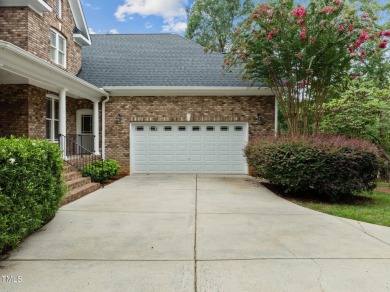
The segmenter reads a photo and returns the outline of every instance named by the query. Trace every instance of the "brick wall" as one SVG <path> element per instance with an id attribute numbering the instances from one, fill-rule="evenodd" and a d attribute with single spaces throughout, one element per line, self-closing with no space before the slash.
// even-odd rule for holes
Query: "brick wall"
<path id="1" fill-rule="evenodd" d="M 0 85 L 0 136 L 7 136 L 13 135 L 21 137 L 22 136 L 28 136 L 28 93 L 29 95 L 28 85 Z"/>
<path id="2" fill-rule="evenodd" d="M 56 16 L 55 11 L 56 0 L 47 0 L 46 2 L 54 9 L 51 13 L 45 13 L 42 17 L 31 9 L 24 7 L 0 7 L 0 40 L 10 42 L 55 65 L 62 68 L 54 63 L 50 58 L 50 29 L 53 28 L 60 32 L 67 39 L 67 63 L 66 70 L 76 76 L 81 67 L 81 47 L 73 41 L 73 31 L 75 24 L 68 1 L 62 1 L 63 5 L 62 18 L 60 19 Z"/>
<path id="3" fill-rule="evenodd" d="M 110 101 L 106 104 L 106 157 L 118 160 L 122 167 L 121 172 L 129 173 L 130 148 L 129 141 L 130 130 L 128 125 L 132 122 L 186 122 L 186 113 L 191 113 L 192 117 L 192 122 L 249 122 L 249 134 L 251 138 L 261 134 L 269 133 L 274 130 L 274 97 L 112 97 Z M 122 122 L 118 124 L 114 121 L 118 112 L 123 117 Z M 257 114 L 261 114 L 264 119 L 264 125 L 260 124 L 257 119 Z"/>
<path id="4" fill-rule="evenodd" d="M 27 38 L 28 30 L 28 14 L 29 8 L 19 7 L 0 7 L 0 40 L 6 41 L 15 44 L 23 49 L 27 50 L 28 36 Z"/>

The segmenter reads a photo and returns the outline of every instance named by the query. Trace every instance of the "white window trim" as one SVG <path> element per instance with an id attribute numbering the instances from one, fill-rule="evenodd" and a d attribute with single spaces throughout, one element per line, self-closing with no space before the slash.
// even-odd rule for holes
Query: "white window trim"
<path id="1" fill-rule="evenodd" d="M 46 139 L 49 141 L 54 142 L 52 143 L 57 143 L 59 139 L 57 138 L 59 137 L 55 137 L 55 121 L 58 121 L 59 124 L 59 115 L 56 120 L 55 115 L 55 101 L 56 99 L 59 103 L 59 97 L 54 95 L 49 94 L 47 95 L 46 96 L 45 102 L 46 104 L 46 100 L 51 100 L 51 104 L 52 118 L 48 118 L 47 116 L 47 112 L 45 115 L 45 120 L 51 122 L 51 128 L 50 139 Z M 46 105 L 45 103 L 45 107 L 46 109 Z"/>
<path id="2" fill-rule="evenodd" d="M 62 0 L 57 0 L 56 3 L 57 7 L 56 12 L 57 17 L 60 19 L 62 19 Z"/>
<path id="3" fill-rule="evenodd" d="M 67 60 L 67 56 L 66 52 L 67 46 L 66 38 L 59 32 L 57 30 L 51 29 L 50 31 L 54 33 L 56 37 L 56 46 L 53 46 L 51 43 L 51 35 L 50 38 L 50 49 L 53 48 L 55 49 L 55 54 L 54 59 L 55 60 L 51 59 L 53 61 L 64 68 L 66 68 Z M 60 37 L 61 38 L 62 38 L 64 42 L 64 51 L 60 51 L 58 47 Z M 64 64 L 59 63 L 59 52 L 63 53 L 64 55 Z M 51 57 L 51 52 L 50 54 L 50 59 Z"/>

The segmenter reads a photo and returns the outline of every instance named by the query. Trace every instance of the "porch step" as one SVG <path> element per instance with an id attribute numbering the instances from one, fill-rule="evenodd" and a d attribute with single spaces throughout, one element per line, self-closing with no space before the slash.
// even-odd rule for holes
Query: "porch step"
<path id="1" fill-rule="evenodd" d="M 64 205 L 74 201 L 80 198 L 97 190 L 101 187 L 99 183 L 90 183 L 83 185 L 74 189 L 70 190 L 68 194 L 64 199 L 62 203 L 62 205 Z"/>
<path id="2" fill-rule="evenodd" d="M 64 172 L 65 174 L 71 172 L 77 171 L 76 168 L 71 165 L 67 164 L 65 164 L 64 167 Z"/>
<path id="3" fill-rule="evenodd" d="M 78 177 L 71 180 L 69 180 L 65 183 L 67 183 L 68 189 L 70 191 L 77 188 L 91 183 L 91 178 L 87 177 Z"/>
<path id="4" fill-rule="evenodd" d="M 80 172 L 76 171 L 72 171 L 68 172 L 64 172 L 63 176 L 65 181 L 69 181 L 73 180 L 77 178 L 81 178 L 82 176 L 82 174 Z"/>
<path id="5" fill-rule="evenodd" d="M 82 177 L 82 175 L 74 166 L 67 164 L 64 165 L 63 177 L 68 187 L 68 193 L 63 200 L 61 205 L 64 205 L 74 201 L 90 193 L 100 189 L 101 185 L 98 183 L 92 183 L 90 177 Z"/>

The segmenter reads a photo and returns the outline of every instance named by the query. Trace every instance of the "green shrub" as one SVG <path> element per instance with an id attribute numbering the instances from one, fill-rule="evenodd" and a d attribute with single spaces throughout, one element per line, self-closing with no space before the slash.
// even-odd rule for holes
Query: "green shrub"
<path id="1" fill-rule="evenodd" d="M 92 181 L 97 182 L 102 182 L 102 181 L 115 178 L 118 174 L 119 172 L 120 166 L 115 160 L 109 159 L 103 162 L 101 161 L 97 161 L 93 163 L 88 165 L 82 169 L 82 175 L 85 177 L 91 177 Z"/>
<path id="2" fill-rule="evenodd" d="M 36 230 L 53 218 L 60 205 L 61 200 L 66 192 L 66 187 L 62 179 L 63 163 L 59 147 L 47 141 L 10 138 L 12 139 L 0 138 L 0 254 L 4 253 L 18 245 L 22 239 L 32 232 Z"/>
<path id="3" fill-rule="evenodd" d="M 268 180 L 272 183 L 283 187 L 286 192 L 300 192 L 326 196 L 335 202 L 344 196 L 353 194 L 363 191 L 369 191 L 375 188 L 375 182 L 379 166 L 377 148 L 368 142 L 337 136 L 317 136 L 319 137 L 293 138 L 283 137 L 276 139 L 269 137 L 264 137 L 246 146 L 245 153 L 248 164 L 254 168 L 255 174 Z"/>

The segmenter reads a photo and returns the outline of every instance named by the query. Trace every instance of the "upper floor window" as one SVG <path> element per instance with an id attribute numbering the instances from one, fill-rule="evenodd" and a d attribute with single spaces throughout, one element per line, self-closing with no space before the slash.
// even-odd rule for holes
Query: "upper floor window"
<path id="1" fill-rule="evenodd" d="M 66 41 L 64 37 L 58 32 L 54 30 L 50 30 L 50 46 L 51 60 L 65 68 L 66 66 Z"/>
<path id="2" fill-rule="evenodd" d="M 62 0 L 56 0 L 56 14 L 58 18 L 62 18 Z"/>

